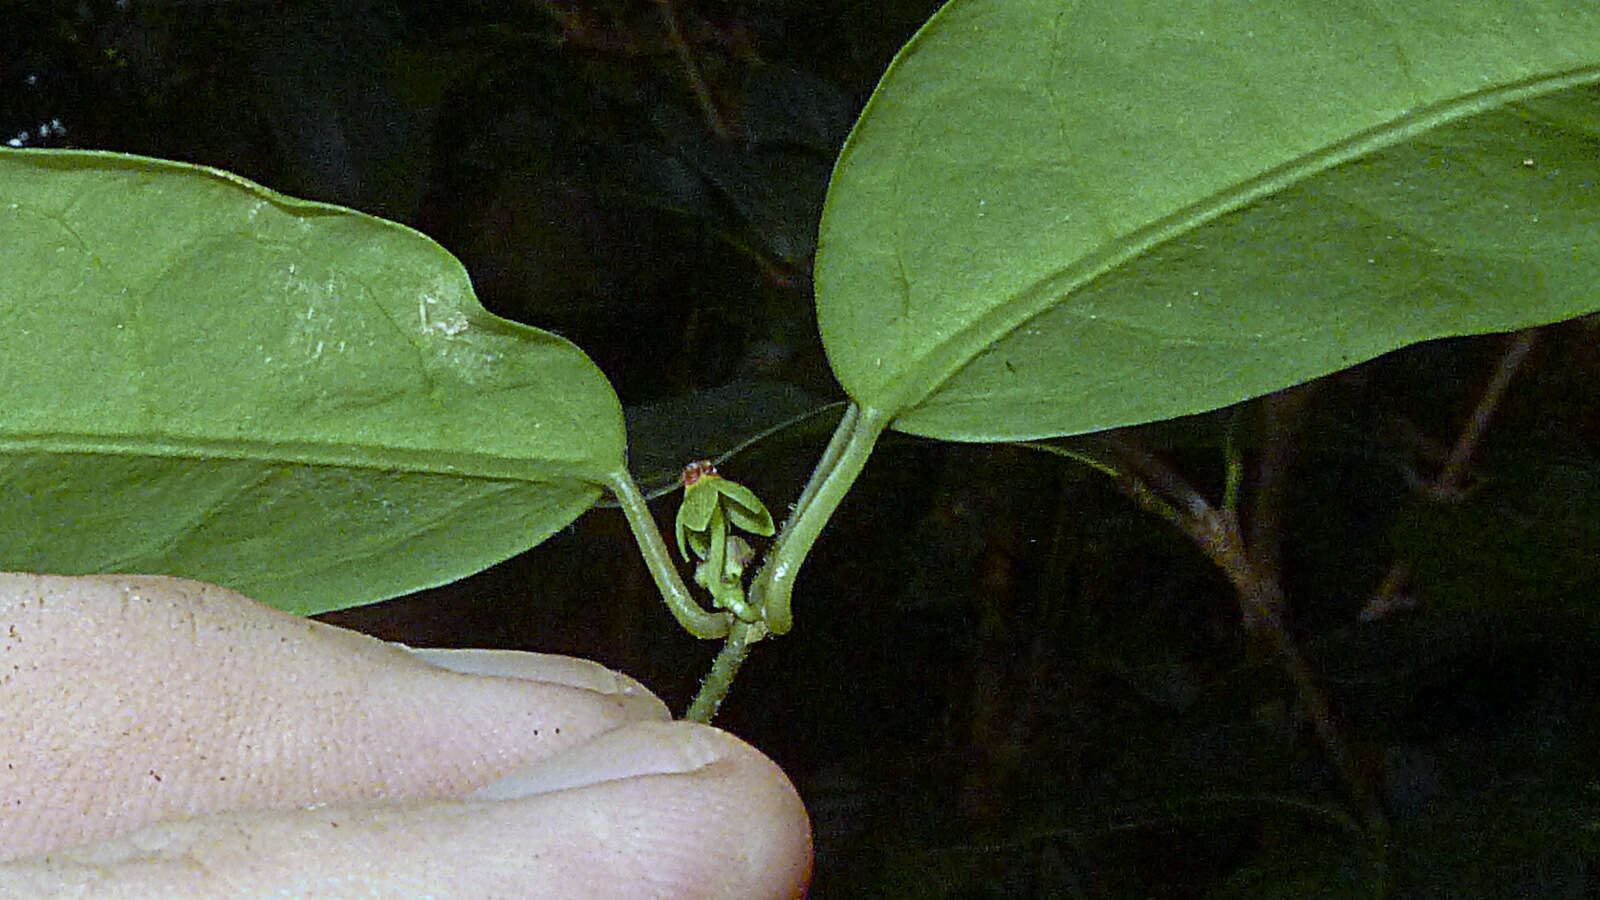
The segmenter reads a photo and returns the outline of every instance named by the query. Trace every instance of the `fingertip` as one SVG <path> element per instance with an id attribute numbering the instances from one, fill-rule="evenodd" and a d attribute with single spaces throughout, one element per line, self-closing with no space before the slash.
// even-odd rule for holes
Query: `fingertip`
<path id="1" fill-rule="evenodd" d="M 775 762 L 754 747 L 717 728 L 689 723 L 678 723 L 695 731 L 697 738 L 717 748 L 716 760 L 697 772 L 698 777 L 716 779 L 735 805 L 708 836 L 707 847 L 719 847 L 728 859 L 723 871 L 732 876 L 725 897 L 804 897 L 812 875 L 813 851 L 811 823 L 803 802 L 790 779 Z"/>
<path id="2" fill-rule="evenodd" d="M 537 762 L 472 794 L 469 801 L 491 800 L 601 813 L 594 825 L 593 839 L 629 864 L 612 875 L 624 881 L 644 876 L 663 888 L 663 896 L 708 897 L 803 897 L 811 875 L 812 843 L 809 815 L 792 783 L 777 764 L 749 744 L 717 728 L 686 722 L 637 722 L 618 729 L 561 755 Z"/>

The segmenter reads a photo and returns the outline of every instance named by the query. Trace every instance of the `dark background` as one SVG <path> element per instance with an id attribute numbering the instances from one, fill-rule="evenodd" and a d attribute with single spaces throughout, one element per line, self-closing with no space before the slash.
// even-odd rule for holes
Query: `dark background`
<path id="1" fill-rule="evenodd" d="M 717 723 L 762 747 L 794 777 L 815 819 L 818 897 L 1200 897 L 1372 896 L 1379 870 L 1400 897 L 1587 897 L 1600 885 L 1600 765 L 1596 760 L 1596 551 L 1600 549 L 1600 429 L 1592 398 L 1597 366 L 1593 325 L 1580 321 L 1544 329 L 1481 445 L 1462 498 L 1427 503 L 1417 490 L 1465 423 L 1506 343 L 1502 336 L 1431 343 L 1316 382 L 1292 422 L 1264 413 L 1260 403 L 1126 432 L 1216 500 L 1228 438 L 1243 450 L 1249 493 L 1254 451 L 1284 432 L 1295 449 L 1279 536 L 1292 637 L 1330 696 L 1363 776 L 1380 790 L 1390 830 L 1385 858 L 1352 822 L 1353 806 L 1285 677 L 1243 628 L 1231 584 L 1180 531 L 1134 506 L 1100 473 L 1023 447 L 955 445 L 889 436 L 818 545 L 795 592 L 795 632 L 758 645 Z M 717 454 L 788 416 L 842 399 L 815 335 L 808 273 L 827 176 L 851 122 L 895 50 L 938 5 L 924 0 L 527 0 L 523 2 L 0 2 L 0 138 L 15 146 L 111 149 L 221 166 L 279 190 L 393 218 L 424 231 L 462 259 L 489 310 L 566 335 L 596 359 L 628 406 L 634 469 L 645 482 L 665 485 L 688 459 Z M 459 584 L 326 618 L 411 644 L 524 648 L 589 656 L 641 678 L 681 711 L 717 648 L 684 635 L 663 609 L 617 510 L 598 509 L 536 549 Z M 798 492 L 834 421 L 827 412 L 738 453 L 723 466 L 780 511 Z M 1363 623 L 1357 615 L 1399 560 L 1414 573 L 1399 595 L 1418 607 Z"/>

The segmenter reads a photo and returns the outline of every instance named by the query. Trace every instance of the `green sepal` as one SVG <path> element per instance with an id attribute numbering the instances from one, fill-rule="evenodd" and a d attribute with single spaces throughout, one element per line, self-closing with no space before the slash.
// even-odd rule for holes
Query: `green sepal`
<path id="1" fill-rule="evenodd" d="M 714 485 L 724 480 L 717 476 L 706 476 L 687 488 L 676 517 L 675 534 L 680 554 L 686 559 L 690 559 L 690 549 L 694 550 L 697 557 L 704 558 L 708 545 L 705 533 L 710 526 L 714 513 L 718 507 L 720 493 Z"/>
<path id="2" fill-rule="evenodd" d="M 675 521 L 675 534 L 680 554 L 687 560 L 693 556 L 704 559 L 711 548 L 707 532 L 711 530 L 715 512 L 720 508 L 728 524 L 758 536 L 772 536 L 776 530 L 772 516 L 760 499 L 747 487 L 715 474 L 707 474 L 687 487 Z"/>
<path id="3" fill-rule="evenodd" d="M 759 498 L 748 488 L 738 483 L 720 477 L 711 481 L 715 488 L 727 502 L 723 503 L 723 508 L 731 524 L 740 529 L 761 536 L 772 536 L 775 532 L 775 525 L 771 514 Z"/>

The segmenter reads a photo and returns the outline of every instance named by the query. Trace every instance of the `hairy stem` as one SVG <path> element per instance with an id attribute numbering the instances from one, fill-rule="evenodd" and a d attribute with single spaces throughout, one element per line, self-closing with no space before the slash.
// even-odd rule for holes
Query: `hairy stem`
<path id="1" fill-rule="evenodd" d="M 780 531 L 768 557 L 752 586 L 750 601 L 752 607 L 763 610 L 765 623 L 773 634 L 785 634 L 792 626 L 792 592 L 800 567 L 823 528 L 860 473 L 889 420 L 889 415 L 874 409 L 862 410 L 851 404 L 788 519 Z"/>
<path id="2" fill-rule="evenodd" d="M 605 482 L 623 510 L 644 559 L 668 608 L 681 625 L 695 637 L 713 639 L 728 636 L 732 617 L 727 613 L 706 611 L 695 599 L 682 580 L 670 551 L 663 539 L 645 500 L 629 473 L 625 469 L 612 472 Z"/>
<path id="3" fill-rule="evenodd" d="M 734 679 L 748 655 L 750 646 L 766 636 L 767 630 L 764 624 L 736 621 L 731 627 L 723 645 L 684 716 L 686 720 L 710 724 L 730 690 Z"/>
<path id="4" fill-rule="evenodd" d="M 833 469 L 849 440 L 860 414 L 860 409 L 851 402 L 846 408 L 836 429 L 801 493 L 791 508 L 790 520 L 799 509 L 809 505 L 821 483 Z"/>
<path id="5" fill-rule="evenodd" d="M 861 470 L 888 418 L 870 411 L 865 417 L 856 405 L 850 404 L 779 533 L 764 564 L 752 584 L 748 600 L 750 607 L 762 612 L 761 622 L 732 621 L 724 643 L 685 715 L 688 720 L 709 723 L 730 691 L 732 683 L 748 654 L 750 646 L 771 634 L 785 634 L 792 625 L 791 598 L 795 574 L 825 523 Z"/>

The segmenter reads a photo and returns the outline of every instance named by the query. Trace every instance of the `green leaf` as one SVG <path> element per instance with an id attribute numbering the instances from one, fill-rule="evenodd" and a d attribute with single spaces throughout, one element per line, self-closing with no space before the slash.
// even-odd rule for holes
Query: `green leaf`
<path id="1" fill-rule="evenodd" d="M 218 170 L 109 153 L 0 151 L 0 314 L 0 568 L 75 574 L 112 571 L 175 574 L 221 583 L 283 608 L 308 613 L 364 603 L 453 580 L 522 551 L 570 522 L 598 498 L 602 478 L 623 469 L 625 448 L 620 405 L 603 376 L 579 350 L 560 337 L 493 317 L 478 304 L 461 264 L 436 244 L 404 226 L 332 206 L 289 198 Z"/>
<path id="2" fill-rule="evenodd" d="M 1072 434 L 1207 410 L 1321 375 L 1421 339 L 1517 328 L 1566 318 L 1600 306 L 1600 151 L 1600 6 L 1586 0 L 1535 0 L 1519 3 L 1214 3 L 1207 0 L 1071 3 L 1058 0 L 953 0 L 902 49 L 860 118 L 835 170 L 821 229 L 816 267 L 819 325 L 835 373 L 857 404 L 890 415 L 897 430 L 953 440 L 1013 440 Z"/>

